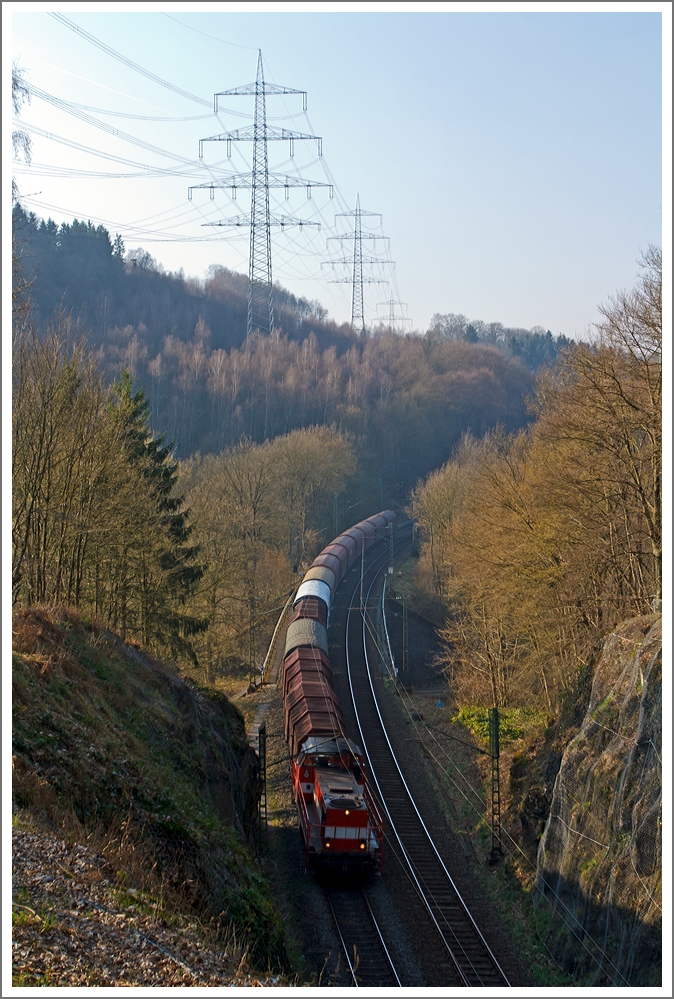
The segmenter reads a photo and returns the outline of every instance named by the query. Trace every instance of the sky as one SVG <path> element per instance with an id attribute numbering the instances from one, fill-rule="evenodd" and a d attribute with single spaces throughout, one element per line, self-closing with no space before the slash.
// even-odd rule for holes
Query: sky
<path id="1" fill-rule="evenodd" d="M 90 219 L 123 236 L 127 249 L 142 247 L 167 269 L 202 278 L 212 263 L 248 272 L 249 229 L 204 225 L 249 211 L 248 194 L 196 189 L 188 200 L 188 187 L 250 170 L 251 142 L 233 143 L 229 161 L 225 142 L 205 142 L 201 161 L 198 140 L 252 123 L 252 97 L 221 97 L 218 117 L 212 111 L 213 94 L 254 81 L 259 48 L 267 81 L 308 92 L 305 114 L 301 95 L 267 97 L 269 124 L 323 137 L 321 158 L 315 141 L 296 141 L 291 159 L 288 142 L 269 142 L 269 170 L 328 184 L 331 188 L 272 192 L 272 210 L 311 223 L 273 231 L 273 279 L 305 298 L 318 299 L 337 322 L 351 319 L 350 268 L 335 262 L 352 254 L 352 242 L 329 237 L 351 232 L 356 197 L 367 212 L 365 255 L 379 261 L 366 265 L 365 309 L 368 325 L 387 317 L 392 298 L 399 328 L 426 330 L 434 313 L 462 313 L 469 318 L 581 337 L 598 318 L 597 305 L 637 280 L 640 251 L 662 240 L 662 41 L 660 4 L 530 4 L 526 5 L 452 4 L 401 5 L 339 4 L 55 4 L 3 4 L 4 30 L 10 29 L 12 54 L 36 92 L 22 110 L 20 125 L 32 134 L 32 165 L 13 164 L 25 207 L 54 220 Z M 160 80 L 152 80 L 71 28 L 80 28 Z"/>

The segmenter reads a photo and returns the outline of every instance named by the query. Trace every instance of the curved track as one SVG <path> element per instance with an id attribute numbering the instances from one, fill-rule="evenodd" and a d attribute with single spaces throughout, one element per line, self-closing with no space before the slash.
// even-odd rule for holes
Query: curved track
<path id="1" fill-rule="evenodd" d="M 510 984 L 462 898 L 418 810 L 386 731 L 377 700 L 370 659 L 368 632 L 374 629 L 367 612 L 372 591 L 387 562 L 388 551 L 372 561 L 364 578 L 365 613 L 361 613 L 358 603 L 361 589 L 360 578 L 351 596 L 347 613 L 345 641 L 347 674 L 362 747 L 369 764 L 371 786 L 383 814 L 388 821 L 389 848 L 396 854 L 421 900 L 429 928 L 429 946 L 433 937 L 437 946 L 436 969 L 444 985 L 503 988 Z M 353 980 L 357 985 L 358 971 L 352 968 Z M 365 946 L 362 934 L 359 946 Z M 398 552 L 406 547 L 407 542 L 398 548 Z M 390 979 L 376 984 L 390 984 Z"/>

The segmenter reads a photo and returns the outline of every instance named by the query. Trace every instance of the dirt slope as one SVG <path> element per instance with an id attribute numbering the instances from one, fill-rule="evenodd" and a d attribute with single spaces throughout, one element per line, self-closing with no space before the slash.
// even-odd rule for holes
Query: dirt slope
<path id="1" fill-rule="evenodd" d="M 42 889 L 61 878 L 58 865 L 73 873 L 58 851 L 65 850 L 69 857 L 77 844 L 94 850 L 94 867 L 111 889 L 132 888 L 149 894 L 153 905 L 179 916 L 186 925 L 202 925 L 213 942 L 236 938 L 238 955 L 246 953 L 249 967 L 285 971 L 288 968 L 283 929 L 264 879 L 259 873 L 249 837 L 254 830 L 259 786 L 258 761 L 248 745 L 242 716 L 224 696 L 195 689 L 168 667 L 69 610 L 28 609 L 14 616 L 13 723 L 14 800 L 19 825 L 24 830 L 18 839 L 31 845 L 36 859 L 55 850 L 54 842 L 67 844 L 57 849 L 59 860 L 36 876 Z M 40 912 L 17 897 L 16 913 Z M 47 836 L 42 848 L 24 836 Z M 111 896 L 103 907 L 117 912 Z M 44 926 L 32 940 L 45 941 Z M 32 892 L 37 882 L 22 887 Z"/>

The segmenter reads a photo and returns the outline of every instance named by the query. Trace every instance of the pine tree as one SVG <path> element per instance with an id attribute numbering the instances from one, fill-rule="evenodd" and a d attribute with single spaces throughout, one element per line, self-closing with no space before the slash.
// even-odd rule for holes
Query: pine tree
<path id="1" fill-rule="evenodd" d="M 125 245 L 121 235 L 117 232 L 112 247 L 112 255 L 122 261 L 123 261 L 125 252 Z"/>
<path id="2" fill-rule="evenodd" d="M 164 436 L 154 436 L 149 423 L 150 405 L 143 389 L 133 393 L 133 377 L 124 369 L 113 387 L 111 414 L 117 425 L 131 466 L 138 471 L 156 512 L 156 519 L 144 540 L 144 548 L 133 561 L 134 569 L 140 578 L 128 580 L 132 588 L 138 591 L 136 610 L 137 625 L 144 643 L 158 642 L 169 647 L 174 655 L 186 655 L 195 660 L 189 637 L 207 628 L 207 620 L 190 616 L 181 609 L 201 578 L 205 568 L 197 562 L 199 547 L 188 542 L 193 531 L 183 497 L 174 494 L 178 470 L 177 462 L 172 458 L 173 444 L 164 444 Z M 129 617 L 124 607 L 124 618 Z"/>

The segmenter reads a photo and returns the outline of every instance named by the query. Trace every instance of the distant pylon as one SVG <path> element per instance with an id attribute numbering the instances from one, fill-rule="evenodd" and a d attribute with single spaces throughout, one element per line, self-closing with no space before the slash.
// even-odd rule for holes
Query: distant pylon
<path id="1" fill-rule="evenodd" d="M 354 241 L 353 260 L 352 307 L 351 324 L 353 329 L 364 329 L 363 267 L 362 238 L 362 228 L 360 202 L 358 193 L 354 218 Z"/>
<path id="2" fill-rule="evenodd" d="M 386 237 L 369 232 L 363 233 L 361 220 L 363 216 L 377 216 L 381 219 L 380 213 L 365 211 L 360 208 L 360 199 L 358 194 L 355 210 L 340 213 L 335 217 L 354 217 L 354 231 L 343 235 L 328 238 L 342 241 L 346 239 L 353 239 L 354 246 L 352 259 L 344 258 L 334 261 L 326 261 L 328 265 L 343 264 L 352 264 L 352 274 L 350 278 L 336 279 L 330 283 L 352 283 L 352 297 L 351 326 L 354 331 L 363 334 L 365 330 L 364 303 L 363 287 L 364 283 L 389 283 L 385 280 L 363 276 L 363 264 L 393 264 L 393 261 L 375 257 L 363 258 L 362 239 L 378 240 Z"/>
<path id="3" fill-rule="evenodd" d="M 256 327 L 263 332 L 271 333 L 274 327 L 273 314 L 272 284 L 271 233 L 268 175 L 268 157 L 266 127 L 266 106 L 262 59 L 260 50 L 258 60 L 255 94 L 254 127 L 252 173 L 249 267 L 249 286 L 247 324 L 247 338 Z"/>
<path id="4" fill-rule="evenodd" d="M 395 306 L 407 309 L 407 303 L 394 300 L 392 295 L 387 304 L 388 306 L 388 328 L 391 333 L 395 333 L 395 323 L 398 322 L 406 323 L 411 321 L 407 316 L 402 314 L 396 315 L 395 310 Z M 384 321 L 382 317 L 381 321 Z"/>
<path id="5" fill-rule="evenodd" d="M 306 111 L 306 92 L 273 84 L 265 83 L 261 51 L 259 49 L 256 82 L 219 93 L 214 96 L 214 111 L 218 112 L 218 98 L 222 96 L 243 95 L 255 97 L 254 121 L 252 126 L 223 133 L 200 140 L 199 155 L 203 158 L 203 142 L 227 141 L 227 155 L 231 157 L 231 143 L 235 141 L 253 141 L 252 171 L 250 175 L 230 175 L 215 181 L 190 187 L 188 198 L 196 188 L 210 188 L 212 197 L 215 189 L 230 188 L 235 199 L 237 187 L 251 189 L 250 216 L 241 215 L 205 224 L 215 226 L 250 226 L 248 311 L 246 335 L 248 339 L 254 331 L 270 335 L 274 327 L 271 237 L 271 226 L 319 225 L 289 216 L 275 216 L 270 213 L 269 188 L 285 187 L 287 198 L 290 187 L 306 186 L 308 198 L 312 187 L 330 187 L 332 197 L 332 185 L 322 182 L 304 181 L 297 177 L 281 177 L 269 174 L 267 142 L 284 140 L 290 142 L 290 156 L 294 156 L 294 140 L 313 139 L 317 141 L 319 157 L 322 153 L 320 137 L 313 135 L 268 127 L 266 117 L 266 95 L 302 94 Z"/>

